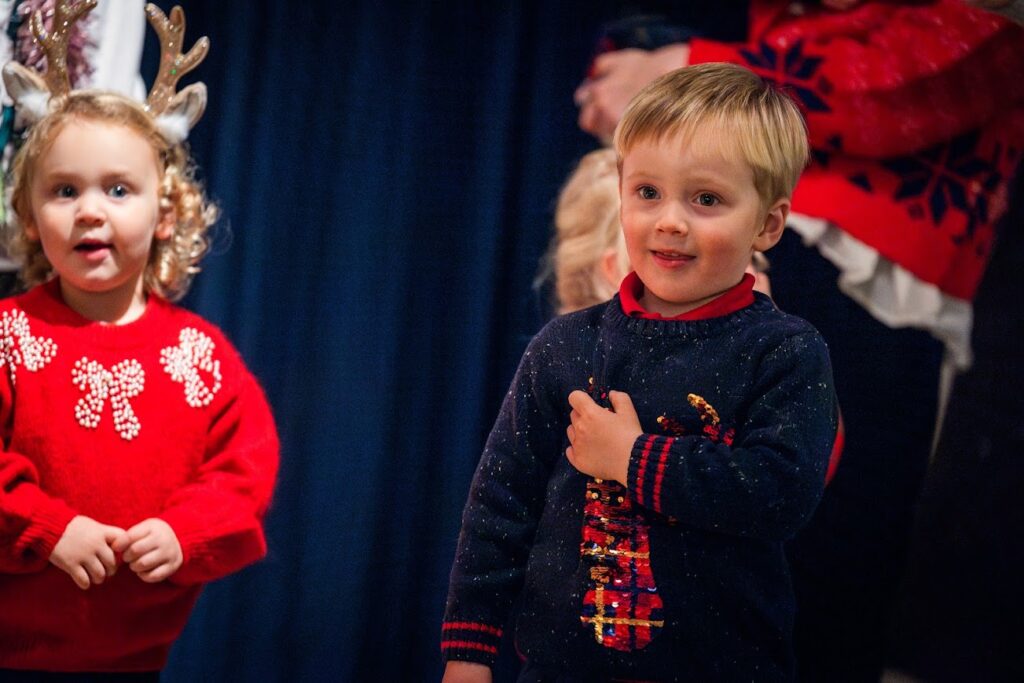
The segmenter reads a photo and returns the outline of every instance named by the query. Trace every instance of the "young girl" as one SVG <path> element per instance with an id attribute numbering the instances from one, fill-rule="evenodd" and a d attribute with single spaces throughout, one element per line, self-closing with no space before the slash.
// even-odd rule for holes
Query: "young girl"
<path id="1" fill-rule="evenodd" d="M 22 296 L 0 302 L 0 515 L 0 671 L 0 680 L 16 680 L 27 671 L 76 672 L 145 672 L 155 680 L 204 583 L 225 576 L 264 556 L 266 548 L 261 520 L 270 498 L 277 465 L 278 444 L 273 420 L 260 387 L 223 334 L 207 322 L 169 302 L 184 293 L 206 247 L 204 235 L 215 213 L 191 175 L 189 160 L 173 127 L 165 126 L 168 96 L 143 106 L 119 95 L 92 91 L 62 92 L 50 84 L 47 112 L 30 130 L 13 168 L 13 209 L 19 224 L 15 245 L 24 258 L 23 278 L 35 287 Z M 4 68 L 10 91 L 25 85 L 25 70 Z"/>

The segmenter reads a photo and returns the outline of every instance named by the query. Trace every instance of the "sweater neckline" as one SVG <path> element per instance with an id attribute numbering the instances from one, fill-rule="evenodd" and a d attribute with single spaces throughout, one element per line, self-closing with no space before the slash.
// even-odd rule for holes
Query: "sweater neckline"
<path id="1" fill-rule="evenodd" d="M 625 313 L 618 293 L 606 306 L 604 318 L 607 325 L 629 334 L 635 334 L 646 337 L 688 337 L 693 338 L 712 337 L 728 333 L 747 326 L 765 314 L 775 310 L 775 306 L 771 299 L 762 293 L 754 291 L 752 303 L 724 315 L 694 320 L 687 320 L 656 318 L 632 317 Z"/>
<path id="2" fill-rule="evenodd" d="M 89 319 L 79 313 L 66 304 L 60 292 L 59 279 L 56 277 L 30 290 L 20 297 L 20 304 L 26 311 L 50 324 L 70 327 L 88 335 L 93 343 L 106 347 L 116 346 L 125 348 L 138 346 L 152 340 L 154 334 L 161 325 L 171 305 L 159 296 L 151 293 L 147 297 L 146 305 L 142 314 L 133 321 L 119 325 Z"/>

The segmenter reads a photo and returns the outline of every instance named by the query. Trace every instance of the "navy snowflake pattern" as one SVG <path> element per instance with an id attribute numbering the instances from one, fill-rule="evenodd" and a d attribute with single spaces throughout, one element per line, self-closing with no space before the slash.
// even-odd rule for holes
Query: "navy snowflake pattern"
<path id="1" fill-rule="evenodd" d="M 895 158 L 882 162 L 885 168 L 899 176 L 900 180 L 893 197 L 896 201 L 907 202 L 911 216 L 920 217 L 927 215 L 934 224 L 939 225 L 951 210 L 964 214 L 966 221 L 964 233 L 953 237 L 955 242 L 960 243 L 973 237 L 979 226 L 989 223 L 990 198 L 1004 178 L 999 170 L 1001 151 L 997 148 L 989 159 L 979 156 L 977 148 L 981 132 L 973 131 L 914 155 Z"/>
<path id="2" fill-rule="evenodd" d="M 758 51 L 744 49 L 740 51 L 750 68 L 763 78 L 791 94 L 808 112 L 827 112 L 831 110 L 820 94 L 826 94 L 832 90 L 826 79 L 817 77 L 817 73 L 823 61 L 822 57 L 805 55 L 803 51 L 803 41 L 798 41 L 784 53 L 763 42 Z"/>

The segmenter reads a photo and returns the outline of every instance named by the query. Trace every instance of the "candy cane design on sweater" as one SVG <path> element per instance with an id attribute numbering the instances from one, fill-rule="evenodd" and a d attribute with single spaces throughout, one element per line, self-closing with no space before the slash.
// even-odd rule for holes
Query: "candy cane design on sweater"
<path id="1" fill-rule="evenodd" d="M 213 359 L 214 342 L 208 335 L 194 328 L 187 327 L 180 330 L 178 346 L 162 348 L 160 361 L 171 380 L 184 384 L 185 398 L 189 406 L 200 408 L 209 405 L 220 388 L 222 378 L 219 361 Z M 213 387 L 207 385 L 199 374 L 200 369 L 213 378 Z"/>
<path id="2" fill-rule="evenodd" d="M 15 309 L 9 312 L 5 311 L 0 319 L 0 367 L 8 366 L 12 384 L 16 383 L 16 371 L 18 365 L 22 365 L 28 370 L 34 372 L 47 365 L 56 354 L 58 349 L 57 345 L 52 339 L 33 336 L 30 329 L 27 317 L 23 311 Z"/>
<path id="3" fill-rule="evenodd" d="M 141 425 L 128 399 L 139 395 L 144 388 L 145 374 L 141 364 L 137 360 L 131 359 L 122 361 L 109 370 L 99 363 L 84 356 L 76 362 L 72 372 L 72 380 L 79 389 L 88 393 L 75 404 L 75 418 L 83 427 L 94 429 L 99 425 L 106 400 L 110 398 L 115 428 L 122 438 L 129 441 L 139 435 Z"/>

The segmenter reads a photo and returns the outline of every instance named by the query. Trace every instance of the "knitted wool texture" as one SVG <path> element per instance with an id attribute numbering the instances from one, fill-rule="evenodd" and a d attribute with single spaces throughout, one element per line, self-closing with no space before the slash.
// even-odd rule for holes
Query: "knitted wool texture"
<path id="1" fill-rule="evenodd" d="M 723 316 L 693 321 L 637 319 L 624 315 L 618 296 L 608 303 L 553 320 L 529 344 L 487 443 L 466 504 L 441 635 L 446 658 L 493 664 L 507 619 L 516 601 L 516 648 L 532 666 L 550 675 L 570 674 L 588 680 L 788 680 L 793 674 L 790 635 L 794 603 L 782 543 L 808 520 L 821 494 L 825 470 L 835 434 L 837 410 L 827 350 L 818 333 L 807 322 L 779 311 L 760 293 L 753 304 Z M 631 454 L 627 486 L 594 480 L 575 470 L 564 456 L 570 408 L 566 396 L 583 388 L 606 406 L 608 389 L 630 394 L 645 433 L 636 440 Z"/>
<path id="2" fill-rule="evenodd" d="M 751 4 L 749 41 L 735 44 L 693 39 L 688 63 L 731 62 L 745 66 L 792 95 L 807 118 L 813 161 L 801 177 L 793 197 L 793 212 L 828 220 L 890 260 L 953 297 L 971 300 L 980 280 L 994 237 L 994 225 L 1004 212 L 1009 181 L 1024 149 L 1024 89 L 1019 86 L 1024 67 L 1024 28 L 958 0 L 926 2 L 863 2 L 850 11 L 837 12 L 815 3 L 794 3 L 787 0 L 753 0 Z"/>
<path id="3" fill-rule="evenodd" d="M 0 411 L 4 448 L 0 456 L 0 668 L 64 671 L 140 671 L 161 669 L 171 645 L 183 628 L 202 584 L 229 574 L 262 557 L 266 550 L 261 518 L 270 500 L 277 464 L 278 443 L 273 420 L 261 389 L 221 331 L 192 314 L 152 295 L 140 320 L 119 327 L 88 321 L 62 303 L 57 280 L 0 303 Z M 168 581 L 146 585 L 125 565 L 111 579 L 83 591 L 47 560 L 69 521 L 78 514 L 125 528 L 156 516 L 169 523 L 181 543 L 185 563 Z"/>

